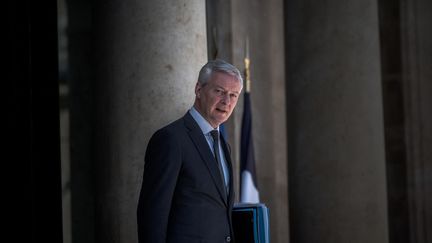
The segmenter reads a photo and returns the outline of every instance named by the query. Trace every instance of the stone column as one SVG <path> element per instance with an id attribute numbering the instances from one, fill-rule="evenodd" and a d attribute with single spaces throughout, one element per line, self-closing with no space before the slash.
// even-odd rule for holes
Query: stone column
<path id="1" fill-rule="evenodd" d="M 384 243 L 388 241 L 386 182 L 382 100 L 377 2 L 371 0 L 358 2 L 354 0 L 310 2 L 295 0 L 286 3 L 287 78 L 289 138 L 288 142 L 289 168 L 291 242 L 313 243 L 311 242 L 334 243 L 357 242 Z"/>
<path id="2" fill-rule="evenodd" d="M 96 242 L 137 242 L 136 215 L 136 208 L 142 177 L 145 151 L 148 140 L 155 130 L 182 116 L 193 103 L 194 89 L 199 70 L 207 61 L 205 8 L 205 1 L 195 0 L 170 1 L 166 0 L 135 1 L 131 0 L 123 1 L 109 0 L 96 3 L 95 34 L 97 53 L 95 57 L 97 83 L 96 94 L 96 147 Z"/>

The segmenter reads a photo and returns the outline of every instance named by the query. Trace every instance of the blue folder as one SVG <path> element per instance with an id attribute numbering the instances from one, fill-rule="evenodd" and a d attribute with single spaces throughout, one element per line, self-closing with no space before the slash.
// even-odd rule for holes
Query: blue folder
<path id="1" fill-rule="evenodd" d="M 264 204 L 260 203 L 253 204 L 245 203 L 236 203 L 233 208 L 232 218 L 233 222 L 234 237 L 236 243 L 270 243 L 269 220 L 269 210 Z"/>

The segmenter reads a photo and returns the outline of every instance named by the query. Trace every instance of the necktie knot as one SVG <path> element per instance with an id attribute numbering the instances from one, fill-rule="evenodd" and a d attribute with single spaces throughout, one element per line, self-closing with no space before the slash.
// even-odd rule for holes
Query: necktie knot
<path id="1" fill-rule="evenodd" d="M 215 129 L 216 130 L 212 130 L 210 133 L 215 143 L 216 142 L 219 140 L 219 131 Z"/>

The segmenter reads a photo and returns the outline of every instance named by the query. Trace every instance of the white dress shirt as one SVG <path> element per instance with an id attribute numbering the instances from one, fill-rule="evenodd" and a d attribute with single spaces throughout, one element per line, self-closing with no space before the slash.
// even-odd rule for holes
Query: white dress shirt
<path id="1" fill-rule="evenodd" d="M 213 139 L 210 133 L 213 130 L 219 130 L 219 125 L 217 128 L 213 128 L 203 116 L 193 107 L 189 110 L 189 112 L 194 119 L 198 124 L 202 131 L 213 154 L 214 156 L 213 145 Z M 220 142 L 221 141 L 219 138 L 219 150 L 221 151 L 218 151 L 220 155 L 222 168 L 224 176 L 225 184 L 225 185 L 228 189 L 229 175 L 226 159 L 222 148 Z M 220 132 L 219 132 L 219 136 L 220 136 Z"/>

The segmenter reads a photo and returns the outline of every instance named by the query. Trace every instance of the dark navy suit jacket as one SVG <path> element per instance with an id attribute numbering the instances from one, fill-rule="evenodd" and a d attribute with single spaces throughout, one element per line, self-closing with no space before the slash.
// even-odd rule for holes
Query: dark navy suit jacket
<path id="1" fill-rule="evenodd" d="M 139 243 L 160 243 L 165 242 L 192 243 L 196 242 L 211 243 L 233 242 L 231 213 L 234 195 L 232 166 L 229 149 L 222 135 L 221 142 L 225 155 L 230 174 L 229 195 L 224 192 L 224 184 L 220 175 L 215 158 L 199 126 L 188 112 L 185 116 L 156 132 L 150 140 L 146 151 L 144 171 L 142 186 L 138 204 L 137 214 Z"/>

